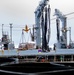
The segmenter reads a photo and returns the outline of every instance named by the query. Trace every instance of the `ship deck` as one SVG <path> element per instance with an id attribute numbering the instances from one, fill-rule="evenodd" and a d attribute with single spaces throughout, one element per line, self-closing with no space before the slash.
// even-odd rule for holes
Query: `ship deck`
<path id="1" fill-rule="evenodd" d="M 10 57 L 17 56 L 15 57 L 20 56 L 27 56 L 40 55 L 44 56 L 47 55 L 45 56 L 58 55 L 74 55 L 74 49 L 62 49 L 58 50 L 60 49 L 56 50 L 52 50 L 47 52 L 38 52 L 38 49 L 28 50 L 21 50 L 15 49 L 13 50 L 0 50 L 0 57 Z"/>

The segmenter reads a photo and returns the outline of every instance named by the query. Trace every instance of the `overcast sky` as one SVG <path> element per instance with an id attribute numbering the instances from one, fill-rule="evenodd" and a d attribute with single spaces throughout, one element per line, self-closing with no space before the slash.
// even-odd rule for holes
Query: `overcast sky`
<path id="1" fill-rule="evenodd" d="M 13 29 L 15 27 L 17 28 L 15 30 L 19 30 L 17 29 L 18 27 L 22 27 L 26 25 L 27 24 L 30 26 L 34 24 L 35 24 L 35 16 L 34 12 L 37 7 L 39 3 L 39 1 L 42 1 L 40 0 L 0 0 L 0 30 L 1 28 L 1 24 L 4 24 L 5 26 L 9 26 L 9 23 L 13 23 Z M 74 12 L 74 4 L 73 0 L 50 0 L 49 2 L 51 9 L 51 18 L 55 18 L 53 17 L 54 11 L 55 7 L 56 8 L 60 10 L 63 14 L 67 14 L 73 12 Z M 21 35 L 21 32 L 18 31 L 13 31 L 13 39 L 15 43 L 19 43 Z M 52 45 L 54 41 L 55 43 L 55 38 L 53 41 L 53 37 L 57 38 L 56 37 L 56 33 L 55 35 L 54 32 L 56 30 L 56 26 L 52 21 L 51 26 L 52 31 L 50 32 L 52 32 L 51 37 L 51 43 Z M 73 27 L 74 23 L 74 19 L 70 19 L 72 20 L 68 20 L 68 26 L 72 26 L 72 30 L 74 33 L 73 29 L 74 25 Z M 66 16 L 69 18 L 73 18 L 74 17 L 73 13 L 72 15 Z M 19 33 L 17 37 L 16 34 L 18 33 Z M 74 35 L 72 34 L 73 35 L 72 38 L 74 38 Z M 6 31 L 8 28 L 6 29 L 5 27 Z M 0 33 L 1 35 L 1 31 Z M 53 35 L 54 34 L 54 37 Z"/>

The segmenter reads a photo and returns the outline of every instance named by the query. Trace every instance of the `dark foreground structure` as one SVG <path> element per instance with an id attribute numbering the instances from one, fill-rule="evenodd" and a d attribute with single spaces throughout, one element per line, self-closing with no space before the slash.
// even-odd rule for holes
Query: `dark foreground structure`
<path id="1" fill-rule="evenodd" d="M 48 63 L 23 63 L 19 64 L 12 64 L 8 65 L 0 66 L 0 74 L 4 74 L 13 75 L 31 75 L 29 74 L 34 75 L 48 75 L 51 74 L 49 75 L 55 74 L 53 75 L 58 74 L 56 75 L 63 74 L 72 74 L 73 75 L 74 73 L 74 68 L 70 66 L 66 66 L 61 64 L 60 66 L 60 64 Z"/>

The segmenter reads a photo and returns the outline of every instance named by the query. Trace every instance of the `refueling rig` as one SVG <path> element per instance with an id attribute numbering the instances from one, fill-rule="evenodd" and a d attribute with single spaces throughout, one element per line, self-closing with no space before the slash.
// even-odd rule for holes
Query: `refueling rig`
<path id="1" fill-rule="evenodd" d="M 36 27 L 36 47 L 38 48 L 42 48 L 42 51 L 45 51 L 49 49 L 48 43 L 49 45 L 50 31 L 50 5 L 48 4 L 49 0 L 42 0 L 39 5 L 35 11 L 35 19 L 36 25 L 35 23 Z"/>
<path id="2" fill-rule="evenodd" d="M 55 44 L 56 48 L 57 49 L 61 49 L 74 48 L 74 44 L 71 39 L 71 27 L 67 28 L 67 24 L 66 20 L 67 22 L 67 17 L 61 13 L 58 9 L 55 9 L 55 14 L 54 15 L 56 16 L 56 20 L 57 34 L 57 43 Z M 69 31 L 69 46 L 68 44 L 67 37 L 68 39 L 67 35 L 67 32 Z M 60 20 L 62 22 L 62 26 L 61 30 L 60 29 Z M 61 32 L 60 34 L 60 30 L 62 32 L 62 36 L 61 34 L 60 36 Z"/>
<path id="3" fill-rule="evenodd" d="M 35 23 L 36 27 L 36 47 L 38 48 L 42 48 L 42 51 L 50 51 L 49 48 L 50 50 L 49 46 L 50 34 L 51 31 L 49 30 L 51 30 L 50 25 L 50 11 L 51 11 L 49 3 L 48 5 L 49 1 L 50 0 L 42 0 L 39 5 L 35 11 L 35 19 L 36 25 Z M 71 28 L 70 26 L 68 30 L 67 26 L 67 22 L 66 24 L 67 17 L 61 13 L 58 9 L 55 9 L 55 14 L 54 14 L 56 17 L 56 22 L 57 36 L 57 43 L 54 44 L 54 50 L 55 48 L 58 49 L 66 49 L 67 47 L 72 48 L 74 48 L 74 44 L 71 39 Z M 68 44 L 67 37 L 67 33 L 69 30 L 70 34 L 69 37 L 70 35 L 69 39 L 70 38 L 69 46 Z M 62 23 L 62 27 L 60 31 L 60 28 L 60 20 Z M 60 32 L 61 30 L 61 34 Z"/>
<path id="4" fill-rule="evenodd" d="M 56 48 L 67 48 L 67 30 L 66 17 L 57 9 L 55 9 L 55 14 L 53 14 L 57 16 L 56 22 L 57 28 L 57 40 L 58 42 L 56 46 L 58 47 Z M 59 23 L 61 19 L 62 25 L 62 30 L 61 28 L 62 34 L 60 37 L 60 27 Z M 60 20 L 59 21 L 59 19 L 60 19 Z"/>

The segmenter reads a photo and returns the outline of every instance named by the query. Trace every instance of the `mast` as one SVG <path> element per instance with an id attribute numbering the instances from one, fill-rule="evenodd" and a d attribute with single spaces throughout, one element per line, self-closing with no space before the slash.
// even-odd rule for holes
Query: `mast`
<path id="1" fill-rule="evenodd" d="M 2 38 L 3 36 L 3 28 L 4 24 L 2 24 Z"/>
<path id="2" fill-rule="evenodd" d="M 12 44 L 12 23 L 10 23 L 10 40 Z"/>
<path id="3" fill-rule="evenodd" d="M 69 27 L 69 44 L 71 44 L 71 27 Z"/>
<path id="4" fill-rule="evenodd" d="M 22 28 L 22 43 L 24 43 L 24 33 Z"/>

